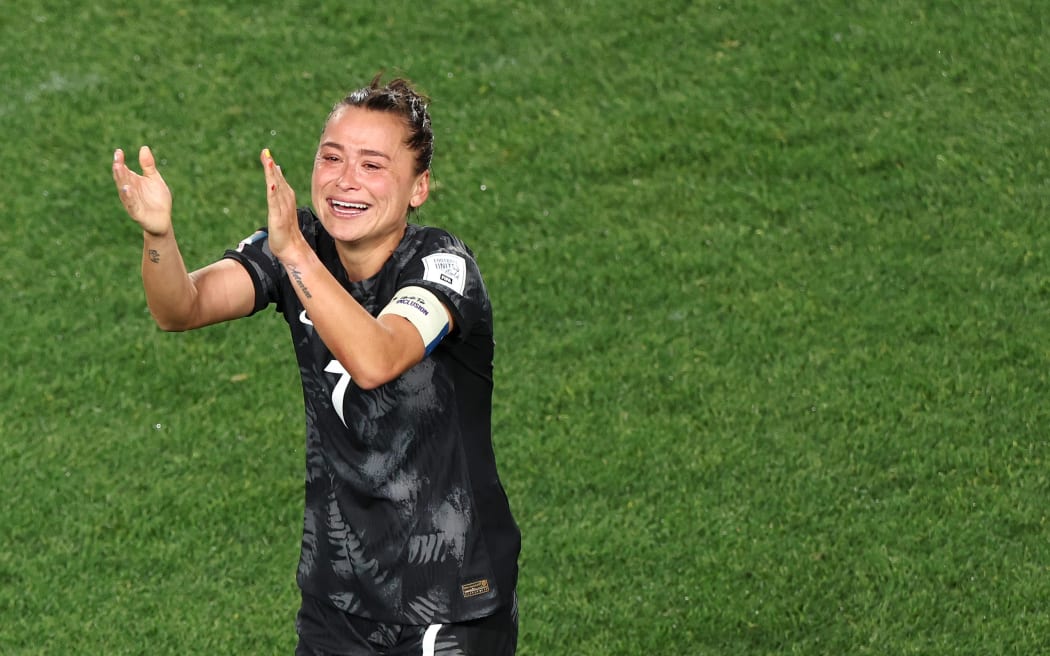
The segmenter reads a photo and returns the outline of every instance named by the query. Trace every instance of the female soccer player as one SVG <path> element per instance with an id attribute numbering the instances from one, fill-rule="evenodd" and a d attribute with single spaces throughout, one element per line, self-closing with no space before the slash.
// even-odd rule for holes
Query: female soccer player
<path id="1" fill-rule="evenodd" d="M 297 578 L 303 596 L 296 623 L 299 639 L 296 654 L 514 654 L 517 634 L 516 578 L 520 536 L 498 476 L 491 442 L 492 308 L 473 254 L 462 241 L 445 231 L 408 222 L 429 195 L 433 137 L 426 99 L 401 78 L 383 85 L 378 75 L 368 87 L 356 90 L 337 103 L 324 123 L 311 178 L 311 207 L 297 207 L 295 194 L 268 149 L 261 152 L 268 203 L 267 224 L 217 261 L 188 274 L 173 232 L 171 194 L 146 146 L 138 151 L 142 176 L 130 170 L 120 149 L 114 153 L 113 175 L 123 207 L 144 232 L 142 276 L 150 312 L 161 329 L 179 332 L 254 314 L 272 303 L 287 321 L 300 369 L 307 421 L 304 529 Z"/>

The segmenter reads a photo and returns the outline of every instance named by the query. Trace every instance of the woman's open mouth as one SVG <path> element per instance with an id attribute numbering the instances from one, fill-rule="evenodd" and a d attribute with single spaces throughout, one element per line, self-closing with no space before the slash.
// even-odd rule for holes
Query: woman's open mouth
<path id="1" fill-rule="evenodd" d="M 342 201 L 330 198 L 328 202 L 334 214 L 344 217 L 355 217 L 368 210 L 369 206 L 367 204 L 354 202 Z"/>

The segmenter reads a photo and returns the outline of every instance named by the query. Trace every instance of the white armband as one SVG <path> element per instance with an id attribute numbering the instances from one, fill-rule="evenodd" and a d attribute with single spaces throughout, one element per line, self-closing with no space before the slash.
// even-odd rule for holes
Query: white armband
<path id="1" fill-rule="evenodd" d="M 400 316 L 411 322 L 418 331 L 423 340 L 426 355 L 430 354 L 449 330 L 448 312 L 437 296 L 428 290 L 417 286 L 408 286 L 397 291 L 388 305 L 379 313 L 379 317 L 389 314 Z"/>

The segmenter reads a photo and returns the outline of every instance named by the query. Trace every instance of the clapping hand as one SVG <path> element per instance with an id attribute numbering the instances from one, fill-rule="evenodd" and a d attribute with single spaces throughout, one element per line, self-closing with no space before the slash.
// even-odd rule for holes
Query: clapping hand
<path id="1" fill-rule="evenodd" d="M 126 165 L 124 152 L 118 148 L 114 153 L 112 171 L 121 202 L 132 219 L 141 226 L 144 231 L 155 236 L 163 236 L 171 232 L 172 195 L 169 189 L 156 167 L 155 159 L 149 147 L 143 145 L 139 152 L 139 162 L 142 169 L 142 175 L 135 173 Z"/>

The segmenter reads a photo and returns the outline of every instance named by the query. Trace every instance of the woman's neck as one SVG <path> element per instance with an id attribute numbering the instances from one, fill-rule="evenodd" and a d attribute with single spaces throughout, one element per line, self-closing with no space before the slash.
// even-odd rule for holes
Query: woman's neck
<path id="1" fill-rule="evenodd" d="M 338 255 L 350 281 L 357 282 L 373 277 L 380 272 L 383 266 L 400 244 L 407 230 L 407 224 L 403 224 L 400 228 L 379 240 L 370 240 L 363 242 L 342 242 L 337 240 L 335 244 Z"/>

